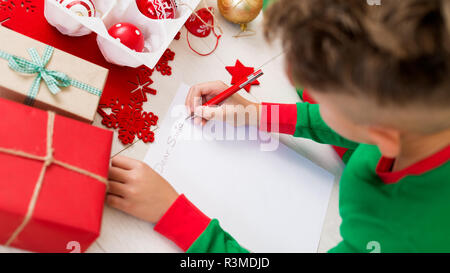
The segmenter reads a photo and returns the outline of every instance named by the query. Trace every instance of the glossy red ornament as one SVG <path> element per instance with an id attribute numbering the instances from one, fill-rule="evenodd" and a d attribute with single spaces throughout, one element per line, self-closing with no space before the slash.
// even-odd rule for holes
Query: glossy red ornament
<path id="1" fill-rule="evenodd" d="M 177 8 L 174 0 L 136 0 L 136 5 L 137 3 L 138 8 L 142 14 L 151 19 L 174 19 L 176 15 L 176 10 Z"/>
<path id="2" fill-rule="evenodd" d="M 193 14 L 189 17 L 185 24 L 185 26 L 190 33 L 198 37 L 206 37 L 211 33 L 212 29 L 210 26 L 214 24 L 214 19 L 212 14 L 213 10 L 212 8 L 202 8 L 196 12 L 197 16 Z M 207 23 L 208 25 L 204 24 Z M 202 20 L 199 19 L 201 18 Z"/>
<path id="3" fill-rule="evenodd" d="M 138 52 L 143 52 L 145 45 L 145 40 L 141 30 L 134 25 L 129 23 L 117 23 L 110 28 L 108 32 L 111 36 L 119 40 L 123 44 L 129 48 Z"/>
<path id="4" fill-rule="evenodd" d="M 197 54 L 201 56 L 208 56 L 214 52 L 217 48 L 222 34 L 218 35 L 215 30 L 214 15 L 214 10 L 211 6 L 207 8 L 203 8 L 192 14 L 188 19 L 185 24 L 187 30 L 186 39 L 190 49 Z M 206 53 L 201 53 L 193 48 L 189 40 L 189 33 L 200 38 L 204 38 L 210 35 L 212 32 L 216 38 L 216 44 L 214 48 L 210 52 Z"/>

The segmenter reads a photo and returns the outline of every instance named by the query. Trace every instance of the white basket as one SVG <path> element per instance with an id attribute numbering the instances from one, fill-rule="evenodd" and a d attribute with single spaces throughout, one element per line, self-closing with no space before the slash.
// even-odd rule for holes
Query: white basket
<path id="1" fill-rule="evenodd" d="M 97 43 L 103 55 L 108 62 L 122 66 L 136 67 L 144 65 L 150 68 L 154 67 L 178 32 L 192 13 L 190 8 L 194 8 L 199 4 L 200 0 L 182 0 L 183 5 L 179 5 L 177 11 L 176 19 L 154 20 L 143 15 L 139 10 L 136 4 L 135 0 L 93 0 L 97 10 L 98 17 L 85 17 L 79 16 L 64 7 L 56 0 L 45 0 L 45 6 L 44 13 L 45 17 L 50 24 L 58 29 L 62 34 L 70 36 L 80 36 L 87 35 L 93 32 L 97 33 Z M 122 22 L 127 22 L 136 25 L 142 32 L 146 39 L 144 52 L 140 53 L 130 49 L 108 34 L 108 29 L 113 25 Z"/>

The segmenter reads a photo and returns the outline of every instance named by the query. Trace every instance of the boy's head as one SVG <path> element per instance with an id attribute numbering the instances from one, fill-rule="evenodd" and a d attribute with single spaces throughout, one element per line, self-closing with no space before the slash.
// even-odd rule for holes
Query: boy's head
<path id="1" fill-rule="evenodd" d="M 280 35 L 287 58 L 288 73 L 294 83 L 307 88 L 313 97 L 322 105 L 321 110 L 322 116 L 329 126 L 347 138 L 362 142 L 387 145 L 395 143 L 383 143 L 395 140 L 398 144 L 400 138 L 405 135 L 427 136 L 441 133 L 450 130 L 450 0 L 381 0 L 380 6 L 371 6 L 364 0 L 275 0 L 266 14 L 265 33 L 268 40 Z M 387 156 L 395 156 L 395 151 L 386 151 Z"/>

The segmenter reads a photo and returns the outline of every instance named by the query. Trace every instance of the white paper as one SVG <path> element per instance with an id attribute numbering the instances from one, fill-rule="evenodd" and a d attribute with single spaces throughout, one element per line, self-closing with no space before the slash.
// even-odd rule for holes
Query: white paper
<path id="1" fill-rule="evenodd" d="M 213 134 L 210 126 L 203 128 L 193 125 L 192 121 L 185 121 L 186 113 L 183 105 L 185 97 L 189 88 L 183 84 L 178 92 L 166 117 L 157 132 L 157 139 L 146 155 L 145 162 L 155 169 L 175 187 L 178 192 L 183 193 L 199 208 L 210 217 L 219 219 L 221 226 L 235 238 L 243 246 L 254 252 L 317 252 L 321 232 L 334 180 L 332 175 L 277 141 L 273 136 L 268 142 L 268 134 L 260 136 L 260 140 L 213 140 Z M 250 133 L 254 128 L 237 128 L 236 134 Z M 278 147 L 273 151 L 260 151 L 269 147 Z M 226 131 L 235 129 L 225 125 Z M 222 126 L 221 122 L 216 122 L 214 126 Z M 203 138 L 198 137 L 204 132 Z"/>

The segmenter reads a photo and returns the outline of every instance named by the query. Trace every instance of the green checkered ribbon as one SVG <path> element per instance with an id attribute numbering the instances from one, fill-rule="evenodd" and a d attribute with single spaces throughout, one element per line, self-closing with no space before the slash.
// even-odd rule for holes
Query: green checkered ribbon
<path id="1" fill-rule="evenodd" d="M 61 91 L 61 87 L 73 86 L 77 88 L 88 92 L 97 96 L 101 96 L 102 92 L 101 90 L 86 84 L 70 78 L 64 73 L 47 69 L 46 66 L 50 60 L 54 52 L 54 48 L 50 46 L 46 46 L 42 59 L 35 48 L 27 49 L 31 57 L 31 61 L 7 53 L 0 50 L 0 58 L 6 59 L 8 61 L 8 65 L 11 69 L 20 73 L 31 74 L 37 74 L 37 75 L 28 93 L 25 104 L 32 105 L 39 91 L 41 80 L 44 80 L 52 94 L 55 95 Z"/>

